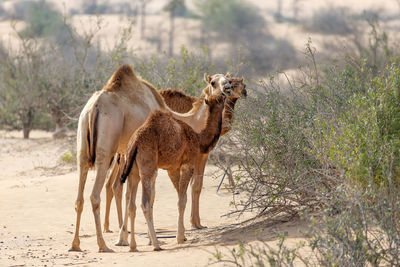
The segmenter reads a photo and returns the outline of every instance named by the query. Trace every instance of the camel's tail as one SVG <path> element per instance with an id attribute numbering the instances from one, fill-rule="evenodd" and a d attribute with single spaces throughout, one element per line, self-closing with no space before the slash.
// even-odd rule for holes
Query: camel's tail
<path id="1" fill-rule="evenodd" d="M 134 141 L 133 145 L 129 148 L 126 160 L 122 174 L 120 179 L 121 183 L 125 183 L 126 180 L 130 173 L 136 158 L 138 149 L 136 141 L 135 143 Z"/>
<path id="2" fill-rule="evenodd" d="M 90 112 L 88 121 L 87 142 L 88 146 L 87 148 L 87 152 L 88 162 L 89 168 L 92 168 L 94 165 L 96 157 L 96 153 L 97 133 L 97 129 L 98 117 L 99 111 L 97 105 L 96 105 L 94 109 Z"/>

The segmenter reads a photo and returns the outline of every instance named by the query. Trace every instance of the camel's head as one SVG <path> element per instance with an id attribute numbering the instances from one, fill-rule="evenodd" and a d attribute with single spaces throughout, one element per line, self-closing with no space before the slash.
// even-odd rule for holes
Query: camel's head
<path id="1" fill-rule="evenodd" d="M 236 100 L 242 97 L 246 97 L 247 95 L 246 85 L 243 78 L 233 77 L 228 79 L 228 83 L 225 85 L 224 86 L 224 91 L 226 92 L 230 90 L 230 94 L 229 97 L 232 101 L 234 99 Z"/>
<path id="2" fill-rule="evenodd" d="M 229 78 L 229 81 L 227 86 L 226 84 L 224 90 L 230 90 L 230 94 L 227 98 L 225 108 L 223 114 L 224 122 L 223 120 L 223 125 L 221 133 L 221 136 L 228 132 L 231 129 L 233 121 L 234 107 L 237 100 L 242 97 L 246 97 L 247 96 L 246 85 L 243 78 L 231 77 L 233 78 Z"/>
<path id="3" fill-rule="evenodd" d="M 204 99 L 205 103 L 210 107 L 210 111 L 216 108 L 221 111 L 224 107 L 226 96 L 226 94 L 224 93 L 219 93 L 221 94 L 217 94 L 211 95 Z"/>
<path id="4" fill-rule="evenodd" d="M 211 75 L 204 74 L 204 79 L 208 85 L 203 91 L 203 94 L 207 97 L 211 95 L 220 94 L 229 83 L 229 78 L 230 78 L 229 74 L 216 74 L 209 76 Z"/>

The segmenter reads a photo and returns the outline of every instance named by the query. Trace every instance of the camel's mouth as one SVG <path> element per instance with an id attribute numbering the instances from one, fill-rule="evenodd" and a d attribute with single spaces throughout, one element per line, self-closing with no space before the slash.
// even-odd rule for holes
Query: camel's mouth
<path id="1" fill-rule="evenodd" d="M 233 87 L 230 85 L 225 85 L 223 88 L 223 93 L 228 96 L 231 96 L 232 95 L 232 91 Z"/>
<path id="2" fill-rule="evenodd" d="M 232 90 L 234 89 L 231 83 L 228 82 L 224 84 L 223 87 L 223 91 L 227 96 L 231 96 L 232 94 Z"/>

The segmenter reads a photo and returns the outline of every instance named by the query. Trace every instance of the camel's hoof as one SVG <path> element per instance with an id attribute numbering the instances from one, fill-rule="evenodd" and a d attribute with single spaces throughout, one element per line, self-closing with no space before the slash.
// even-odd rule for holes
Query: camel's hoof
<path id="1" fill-rule="evenodd" d="M 179 239 L 177 240 L 178 244 L 181 244 L 185 242 L 186 240 L 187 242 L 187 238 L 185 236 L 183 239 Z"/>
<path id="2" fill-rule="evenodd" d="M 67 251 L 72 252 L 82 252 L 82 251 L 79 246 L 73 246 Z"/>
<path id="3" fill-rule="evenodd" d="M 112 233 L 114 232 L 108 229 L 104 229 L 103 232 L 104 233 Z"/>
<path id="4" fill-rule="evenodd" d="M 130 248 L 129 252 L 137 252 L 139 251 L 135 248 L 133 249 L 134 248 Z"/>
<path id="5" fill-rule="evenodd" d="M 202 229 L 209 228 L 207 226 L 203 226 L 200 224 L 195 224 L 197 225 L 192 225 L 192 228 L 195 229 Z"/>
<path id="6" fill-rule="evenodd" d="M 114 253 L 114 250 L 111 249 L 106 246 L 102 249 L 99 249 L 99 252 L 104 253 Z"/>
<path id="7" fill-rule="evenodd" d="M 156 247 L 155 249 L 154 247 L 154 251 L 160 251 L 164 250 L 160 247 Z"/>
<path id="8" fill-rule="evenodd" d="M 129 246 L 129 242 L 124 240 L 119 240 L 116 244 L 115 242 L 115 246 Z"/>

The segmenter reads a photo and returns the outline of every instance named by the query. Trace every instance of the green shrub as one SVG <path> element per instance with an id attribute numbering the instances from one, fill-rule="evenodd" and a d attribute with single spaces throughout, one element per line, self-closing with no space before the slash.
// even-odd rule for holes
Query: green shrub
<path id="1" fill-rule="evenodd" d="M 334 120 L 325 120 L 317 118 L 316 124 L 321 128 L 321 132 L 316 132 L 315 140 L 316 144 L 320 149 L 319 154 L 324 157 L 326 155 L 331 163 L 343 170 L 345 176 L 349 179 L 359 183 L 364 187 L 373 184 L 389 186 L 387 179 L 388 173 L 392 173 L 393 184 L 400 185 L 398 168 L 400 164 L 398 153 L 400 146 L 400 142 L 398 138 L 400 134 L 400 106 L 399 87 L 400 71 L 398 63 L 393 63 L 384 70 L 382 75 L 370 79 L 368 87 L 360 91 L 354 90 L 353 95 L 349 96 L 345 104 L 347 108 L 340 113 Z"/>
<path id="2" fill-rule="evenodd" d="M 312 62 L 302 70 L 303 80 L 289 80 L 288 88 L 280 88 L 274 77 L 260 85 L 235 113 L 236 124 L 233 131 L 219 145 L 224 158 L 228 158 L 236 180 L 235 191 L 241 192 L 243 197 L 235 198 L 233 213 L 239 214 L 250 211 L 273 218 L 277 216 L 289 219 L 297 215 L 312 216 L 316 219 L 308 236 L 310 248 L 314 251 L 315 261 L 308 264 L 312 266 L 398 266 L 400 251 L 400 198 L 399 194 L 400 102 L 399 94 L 400 64 L 395 52 L 388 44 L 385 33 L 381 34 L 372 26 L 371 43 L 358 57 L 352 56 L 335 63 L 330 62 L 324 67 L 318 64 L 309 43 L 307 51 Z M 247 251 L 244 257 L 258 258 L 251 251 Z M 218 165 L 225 171 L 227 159 Z"/>
<path id="3" fill-rule="evenodd" d="M 26 28 L 21 31 L 21 36 L 28 38 L 39 37 L 43 37 L 52 38 L 61 44 L 65 44 L 69 40 L 70 36 L 69 32 L 61 14 L 56 10 L 54 6 L 44 0 L 40 0 L 39 2 L 33 2 L 30 4 L 24 19 L 27 24 Z"/>

